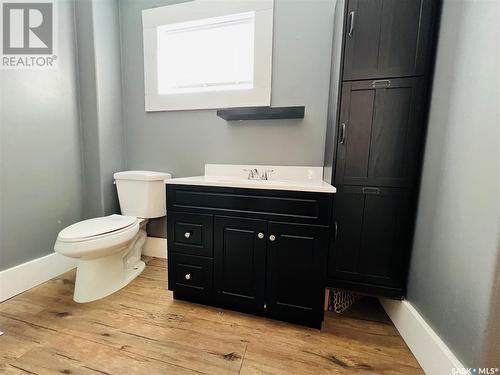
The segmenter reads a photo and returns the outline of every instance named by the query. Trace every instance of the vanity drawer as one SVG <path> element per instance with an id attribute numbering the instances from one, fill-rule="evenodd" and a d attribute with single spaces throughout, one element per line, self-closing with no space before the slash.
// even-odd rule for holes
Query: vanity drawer
<path id="1" fill-rule="evenodd" d="M 212 245 L 213 229 L 213 215 L 177 213 L 168 213 L 167 222 L 167 234 L 169 249 L 169 253 L 174 252 L 198 256 L 213 257 Z"/>
<path id="2" fill-rule="evenodd" d="M 331 217 L 333 198 L 333 194 L 327 193 L 277 190 L 252 189 L 223 187 L 176 185 L 167 185 L 167 211 L 178 212 L 211 214 L 229 216 L 247 217 L 257 219 L 292 222 L 319 225 L 329 225 Z"/>
<path id="3" fill-rule="evenodd" d="M 213 261 L 209 258 L 198 257 L 174 253 L 170 253 L 168 260 L 168 275 L 169 289 L 179 293 L 201 299 L 210 297 L 212 292 L 212 285 Z"/>

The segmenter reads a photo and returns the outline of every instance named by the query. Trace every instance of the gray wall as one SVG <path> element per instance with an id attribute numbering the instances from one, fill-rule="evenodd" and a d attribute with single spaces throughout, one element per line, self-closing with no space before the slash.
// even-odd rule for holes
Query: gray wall
<path id="1" fill-rule="evenodd" d="M 463 1 L 445 0 L 443 9 L 424 165 L 414 245 L 409 280 L 408 299 L 417 309 L 451 349 L 466 366 L 489 366 L 481 361 L 483 352 L 487 351 L 487 328 L 496 326 L 491 319 L 500 319 L 490 315 L 498 301 L 498 289 L 493 286 L 499 252 L 499 191 L 500 131 L 499 118 L 500 89 L 499 27 L 500 3 L 496 1 Z"/>
<path id="2" fill-rule="evenodd" d="M 121 80 L 118 5 L 116 0 L 77 1 L 77 30 L 80 89 L 80 100 L 83 146 L 85 183 L 85 192 L 84 217 L 94 217 L 119 212 L 116 190 L 113 184 L 113 173 L 124 169 L 123 141 L 124 143 L 121 100 Z"/>
<path id="3" fill-rule="evenodd" d="M 339 88 L 341 83 L 340 74 L 342 59 L 342 53 L 344 16 L 345 0 L 335 0 L 335 7 L 333 27 L 331 65 L 330 88 L 326 133 L 325 137 L 324 168 L 323 179 L 331 184 L 332 181 L 334 160 L 336 149 L 337 114 L 339 102 Z"/>
<path id="4" fill-rule="evenodd" d="M 144 95 L 142 29 L 141 10 L 176 2 L 165 0 L 124 0 L 119 2 L 121 31 L 123 102 L 124 109 L 126 169 L 147 169 L 170 172 L 179 177 L 184 176 L 202 174 L 204 163 L 261 163 L 295 165 L 323 165 L 324 147 L 329 85 L 332 30 L 334 0 L 329 0 L 279 0 L 275 0 L 272 88 L 272 106 L 305 105 L 307 111 L 303 120 L 246 121 L 229 123 L 217 117 L 214 110 L 144 113 Z"/>
<path id="5" fill-rule="evenodd" d="M 119 212 L 119 206 L 115 187 L 113 183 L 113 173 L 124 169 L 125 162 L 124 157 L 124 134 L 122 114 L 120 42 L 120 34 L 118 4 L 117 0 L 95 0 L 93 9 L 94 24 L 94 39 L 98 111 L 101 176 L 101 188 L 103 200 L 104 215 Z"/>
<path id="6" fill-rule="evenodd" d="M 93 22 L 93 10 L 91 1 L 76 1 L 76 14 L 77 46 L 79 85 L 79 102 L 81 129 L 83 163 L 84 171 L 84 216 L 87 218 L 94 216 L 101 216 L 103 211 L 103 204 L 101 196 L 100 164 L 99 145 L 99 134 L 97 106 L 97 86 L 96 82 Z"/>
<path id="7" fill-rule="evenodd" d="M 60 229 L 80 219 L 82 214 L 81 164 L 77 96 L 76 58 L 73 1 L 59 1 L 59 33 L 58 68 L 51 70 L 0 70 L 0 270 L 16 265 L 52 252 L 55 239 Z"/>

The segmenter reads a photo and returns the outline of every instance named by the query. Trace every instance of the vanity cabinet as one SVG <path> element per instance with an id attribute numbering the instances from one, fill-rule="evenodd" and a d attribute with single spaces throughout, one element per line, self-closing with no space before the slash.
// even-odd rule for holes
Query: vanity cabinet
<path id="1" fill-rule="evenodd" d="M 435 0 L 349 0 L 345 22 L 346 22 L 343 80 L 374 79 L 424 75 L 427 69 L 432 45 L 432 29 L 434 18 Z"/>
<path id="2" fill-rule="evenodd" d="M 167 185 L 168 288 L 174 292 L 174 298 L 203 303 L 284 320 L 319 328 L 323 319 L 324 290 L 333 198 L 333 194 L 311 192 L 177 185 Z"/>

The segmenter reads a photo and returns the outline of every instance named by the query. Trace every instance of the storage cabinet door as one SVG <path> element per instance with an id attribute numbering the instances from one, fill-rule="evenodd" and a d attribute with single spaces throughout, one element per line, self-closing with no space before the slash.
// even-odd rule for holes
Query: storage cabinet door
<path id="1" fill-rule="evenodd" d="M 217 302 L 221 305 L 236 309 L 257 312 L 263 310 L 264 302 L 267 221 L 231 217 L 215 216 L 214 229 L 214 240 L 215 284 Z"/>
<path id="2" fill-rule="evenodd" d="M 412 76 L 423 75 L 429 55 L 432 36 L 431 31 L 434 1 L 430 0 L 349 0 L 346 18 L 345 37 L 344 68 L 343 79 L 348 80 Z"/>
<path id="3" fill-rule="evenodd" d="M 329 263 L 329 278 L 355 281 L 378 285 L 397 287 L 403 287 L 404 281 L 403 277 L 406 269 L 410 243 L 409 234 L 411 216 L 409 193 L 406 189 L 351 186 L 340 187 L 336 195 L 334 211 L 336 230 L 336 239 L 330 250 Z"/>
<path id="4" fill-rule="evenodd" d="M 381 81 L 362 81 L 348 82 L 343 85 L 341 116 L 338 132 L 335 185 L 363 185 L 401 187 L 413 184 L 416 176 L 419 147 L 423 133 L 422 107 L 423 81 L 419 78 L 406 78 Z"/>
<path id="5" fill-rule="evenodd" d="M 315 322 L 320 325 L 323 315 L 325 265 L 328 246 L 329 227 L 270 222 L 269 228 L 267 277 L 267 306 L 271 315 L 288 320 L 304 322 Z"/>

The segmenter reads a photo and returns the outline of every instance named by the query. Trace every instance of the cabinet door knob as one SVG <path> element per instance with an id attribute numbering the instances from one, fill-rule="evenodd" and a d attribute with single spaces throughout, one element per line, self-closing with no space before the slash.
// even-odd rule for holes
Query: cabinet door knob
<path id="1" fill-rule="evenodd" d="M 261 239 L 265 238 L 264 237 L 264 233 L 260 232 L 258 234 L 258 238 Z"/>
<path id="2" fill-rule="evenodd" d="M 190 238 L 191 234 L 190 232 L 185 232 L 184 236 L 186 239 Z"/>
<path id="3" fill-rule="evenodd" d="M 185 278 L 186 280 L 190 280 L 191 276 L 192 275 L 188 273 L 188 274 L 185 275 Z"/>
<path id="4" fill-rule="evenodd" d="M 276 238 L 275 235 L 270 235 L 269 238 L 270 241 L 275 241 Z"/>

